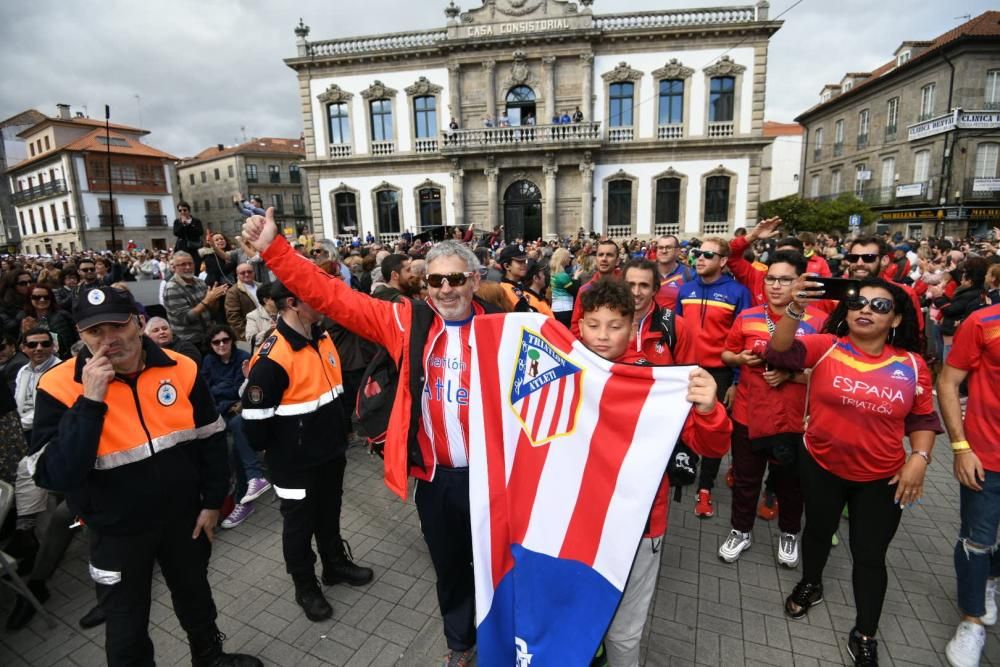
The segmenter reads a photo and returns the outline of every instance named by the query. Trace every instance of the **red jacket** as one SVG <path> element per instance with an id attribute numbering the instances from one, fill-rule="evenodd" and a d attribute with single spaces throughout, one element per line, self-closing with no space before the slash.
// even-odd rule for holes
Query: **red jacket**
<path id="1" fill-rule="evenodd" d="M 757 306 L 766 303 L 765 287 L 764 278 L 766 274 L 766 269 L 761 269 L 745 259 L 743 255 L 750 245 L 745 236 L 734 238 L 730 243 L 730 255 L 727 265 L 734 278 L 746 287 L 751 295 L 752 305 Z"/>
<path id="2" fill-rule="evenodd" d="M 814 273 L 823 277 L 832 277 L 828 262 L 819 254 L 814 252 L 812 256 L 807 258 L 807 273 Z"/>

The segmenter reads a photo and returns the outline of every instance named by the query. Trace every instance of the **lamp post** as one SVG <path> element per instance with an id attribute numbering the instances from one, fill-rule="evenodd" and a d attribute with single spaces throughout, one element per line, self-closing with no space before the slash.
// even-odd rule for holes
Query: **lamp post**
<path id="1" fill-rule="evenodd" d="M 112 251 L 116 250 L 115 225 L 115 208 L 113 196 L 111 158 L 110 123 L 110 106 L 106 104 L 105 107 L 106 129 L 106 143 L 108 186 L 108 198 L 110 215 L 111 233 L 111 247 Z"/>

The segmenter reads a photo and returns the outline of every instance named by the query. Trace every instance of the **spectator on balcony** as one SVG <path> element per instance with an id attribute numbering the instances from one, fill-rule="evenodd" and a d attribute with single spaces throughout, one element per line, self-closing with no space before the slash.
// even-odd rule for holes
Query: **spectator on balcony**
<path id="1" fill-rule="evenodd" d="M 502 111 L 499 120 L 499 127 L 504 128 L 510 127 L 510 122 L 509 117 L 506 111 Z"/>
<path id="2" fill-rule="evenodd" d="M 562 117 L 557 110 L 553 115 L 551 121 L 551 125 L 560 125 L 562 122 Z"/>
<path id="3" fill-rule="evenodd" d="M 493 118 L 491 114 L 488 113 L 483 115 L 482 119 L 483 121 L 483 126 L 486 128 L 494 128 L 494 122 Z"/>
<path id="4" fill-rule="evenodd" d="M 523 124 L 527 126 L 532 126 L 536 125 L 536 119 L 533 113 L 529 113 L 525 116 Z"/>
<path id="5" fill-rule="evenodd" d="M 572 117 L 572 123 L 580 123 L 584 120 L 584 116 L 579 106 L 577 106 L 574 113 Z"/>
<path id="6" fill-rule="evenodd" d="M 191 208 L 187 202 L 181 201 L 177 207 L 178 215 L 173 224 L 173 234 L 177 239 L 174 250 L 195 253 L 202 244 L 204 236 L 204 226 L 200 220 L 190 215 Z"/>
<path id="7" fill-rule="evenodd" d="M 559 124 L 566 125 L 572 124 L 573 120 L 568 111 L 564 111 L 560 118 Z"/>
<path id="8" fill-rule="evenodd" d="M 452 117 L 449 123 L 449 129 L 453 132 L 459 129 L 459 125 L 456 119 Z"/>

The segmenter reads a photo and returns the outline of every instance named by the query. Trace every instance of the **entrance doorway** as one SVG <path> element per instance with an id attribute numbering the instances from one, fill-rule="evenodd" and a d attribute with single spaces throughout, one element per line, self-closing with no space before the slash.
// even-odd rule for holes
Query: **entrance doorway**
<path id="1" fill-rule="evenodd" d="M 535 94 L 529 86 L 515 86 L 506 95 L 506 111 L 510 126 L 514 127 L 518 126 L 538 124 L 536 112 Z"/>
<path id="2" fill-rule="evenodd" d="M 539 239 L 542 235 L 542 209 L 541 194 L 537 185 L 527 180 L 519 180 L 509 186 L 504 195 L 504 225 L 505 241 L 511 243 L 518 239 L 525 241 Z"/>

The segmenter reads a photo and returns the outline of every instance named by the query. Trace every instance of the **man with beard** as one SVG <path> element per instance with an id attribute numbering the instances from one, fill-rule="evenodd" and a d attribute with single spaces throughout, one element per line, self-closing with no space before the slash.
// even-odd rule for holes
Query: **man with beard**
<path id="1" fill-rule="evenodd" d="M 580 331 L 579 321 L 583 314 L 581 302 L 582 294 L 593 288 L 597 281 L 604 277 L 621 278 L 621 271 L 618 267 L 619 263 L 619 249 L 616 242 L 610 239 L 605 239 L 597 243 L 595 259 L 596 271 L 589 282 L 580 287 L 575 302 L 571 322 L 571 332 L 579 339 Z"/>
<path id="2" fill-rule="evenodd" d="M 406 255 L 398 253 L 389 255 L 383 259 L 380 268 L 384 283 L 377 288 L 372 294 L 373 297 L 387 301 L 396 301 L 404 297 L 409 298 L 419 295 L 421 287 L 419 277 L 411 272 L 412 259 Z"/>
<path id="3" fill-rule="evenodd" d="M 893 280 L 887 275 L 883 275 L 891 261 L 889 248 L 883 239 L 876 236 L 855 238 L 849 242 L 844 260 L 850 278 L 860 280 L 870 277 L 882 277 L 888 280 Z M 924 330 L 924 316 L 919 297 L 910 285 L 895 283 L 907 293 L 914 305 L 917 317 L 917 321 L 921 334 Z M 828 300 L 816 304 L 823 310 L 829 313 L 837 306 L 837 302 Z"/>
<path id="4" fill-rule="evenodd" d="M 211 288 L 195 275 L 195 263 L 191 254 L 182 251 L 174 253 L 172 262 L 174 273 L 173 278 L 165 284 L 163 299 L 168 321 L 173 329 L 175 338 L 192 343 L 204 353 L 206 351 L 205 340 L 208 329 L 213 325 L 213 313 L 218 307 L 219 302 L 225 295 L 229 286 L 225 284 L 217 285 Z"/>

